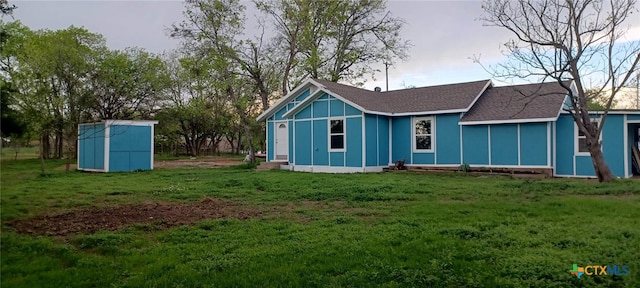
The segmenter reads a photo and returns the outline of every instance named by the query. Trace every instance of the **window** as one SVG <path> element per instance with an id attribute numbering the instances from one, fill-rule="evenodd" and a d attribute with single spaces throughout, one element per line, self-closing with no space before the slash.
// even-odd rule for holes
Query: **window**
<path id="1" fill-rule="evenodd" d="M 344 119 L 330 119 L 330 132 L 329 130 L 330 137 L 330 150 L 344 150 L 345 146 L 345 134 Z"/>
<path id="2" fill-rule="evenodd" d="M 575 127 L 577 131 L 576 145 L 577 149 L 576 154 L 589 154 L 588 146 L 586 141 L 586 137 L 585 135 L 576 125 Z M 599 119 L 591 119 L 592 124 L 596 126 L 596 130 L 598 128 L 599 124 Z"/>
<path id="3" fill-rule="evenodd" d="M 414 123 L 414 151 L 433 151 L 433 140 L 432 117 L 426 118 L 415 118 Z"/>

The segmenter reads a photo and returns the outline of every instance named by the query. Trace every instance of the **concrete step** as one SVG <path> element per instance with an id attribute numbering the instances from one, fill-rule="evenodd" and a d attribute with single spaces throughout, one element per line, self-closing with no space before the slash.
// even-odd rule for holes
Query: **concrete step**
<path id="1" fill-rule="evenodd" d="M 255 169 L 258 170 L 269 170 L 280 169 L 280 165 L 286 165 L 289 163 L 287 162 L 261 162 L 259 166 Z"/>

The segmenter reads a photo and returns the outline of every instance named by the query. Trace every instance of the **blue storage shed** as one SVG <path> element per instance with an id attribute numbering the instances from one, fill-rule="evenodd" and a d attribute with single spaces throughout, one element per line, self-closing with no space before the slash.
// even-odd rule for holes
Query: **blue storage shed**
<path id="1" fill-rule="evenodd" d="M 117 172 L 143 170 L 153 170 L 154 142 L 154 125 L 158 123 L 157 121 L 136 120 L 106 120 L 101 122 L 80 124 L 78 128 L 78 142 L 77 169 L 82 171 L 105 172 Z"/>

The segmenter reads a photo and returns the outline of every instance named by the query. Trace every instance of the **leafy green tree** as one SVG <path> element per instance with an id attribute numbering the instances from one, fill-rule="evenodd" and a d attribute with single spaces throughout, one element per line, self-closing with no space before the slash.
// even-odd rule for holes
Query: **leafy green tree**
<path id="1" fill-rule="evenodd" d="M 160 122 L 158 131 L 174 140 L 181 138 L 189 155 L 198 156 L 204 148 L 209 147 L 215 149 L 225 134 L 225 129 L 229 118 L 226 99 L 218 94 L 212 82 L 209 78 L 208 69 L 209 62 L 200 55 L 193 55 L 189 56 L 173 54 L 166 61 L 171 81 L 167 93 L 167 98 L 162 109 L 157 113 L 157 118 Z M 185 57 L 177 59 L 180 55 Z"/>
<path id="2" fill-rule="evenodd" d="M 18 22 L 3 24 L 3 31 L 10 36 L 3 44 L 0 53 L 2 76 L 5 82 L 10 82 L 15 91 L 11 96 L 12 106 L 19 111 L 29 131 L 34 131 L 40 139 L 40 152 L 44 171 L 44 159 L 51 157 L 62 158 L 66 152 L 68 163 L 76 154 L 77 125 L 90 117 L 87 107 L 90 94 L 86 84 L 95 51 L 107 45 L 101 35 L 91 33 L 85 29 L 73 27 L 56 31 L 44 30 L 32 31 Z"/>
<path id="3" fill-rule="evenodd" d="M 3 137 L 18 136 L 25 134 L 27 128 L 25 123 L 21 119 L 20 111 L 15 107 L 17 93 L 19 92 L 13 85 L 11 76 L 14 72 L 16 59 L 14 55 L 23 43 L 26 36 L 32 32 L 18 22 L 5 23 L 0 20 L 0 93 L 1 97 L 0 102 L 1 108 L 0 133 Z M 0 5 L 2 5 L 2 13 L 5 13 L 6 1 L 2 1 Z"/>
<path id="4" fill-rule="evenodd" d="M 12 137 L 10 136 L 18 137 L 22 135 L 26 132 L 26 125 L 20 118 L 19 112 L 14 109 L 11 104 L 12 102 L 11 98 L 17 92 L 11 85 L 11 84 L 1 80 L 0 85 L 0 109 L 1 113 L 0 126 L 0 132 L 3 137 Z"/>
<path id="5" fill-rule="evenodd" d="M 342 80 L 352 81 L 377 71 L 371 69 L 371 64 L 386 63 L 391 64 L 398 59 L 406 59 L 409 43 L 400 37 L 403 21 L 399 18 L 393 17 L 387 9 L 385 0 L 373 0 L 351 1 L 332 0 L 320 1 L 306 0 L 290 1 L 286 0 L 270 1 L 255 1 L 258 8 L 270 17 L 273 25 L 278 34 L 277 41 L 284 69 L 281 91 L 285 94 L 305 77 L 321 78 L 336 82 Z"/>
<path id="6" fill-rule="evenodd" d="M 147 119 L 151 117 L 158 102 L 162 100 L 166 88 L 169 83 L 169 79 L 164 62 L 160 57 L 137 48 L 128 48 L 123 51 L 103 49 L 97 53 L 94 62 L 94 67 L 89 73 L 89 85 L 92 92 L 90 107 L 95 114 L 96 120 L 109 119 Z"/>
<path id="7" fill-rule="evenodd" d="M 173 28 L 172 36 L 183 39 L 186 46 L 204 56 L 203 59 L 208 63 L 206 72 L 217 95 L 226 99 L 240 119 L 242 124 L 247 148 L 253 163 L 254 160 L 254 150 L 251 127 L 253 119 L 246 113 L 255 106 L 257 97 L 256 86 L 251 84 L 253 79 L 247 76 L 246 70 L 249 66 L 242 59 L 243 46 L 246 42 L 239 38 L 244 29 L 244 6 L 237 0 L 190 0 L 185 2 L 185 20 Z"/>

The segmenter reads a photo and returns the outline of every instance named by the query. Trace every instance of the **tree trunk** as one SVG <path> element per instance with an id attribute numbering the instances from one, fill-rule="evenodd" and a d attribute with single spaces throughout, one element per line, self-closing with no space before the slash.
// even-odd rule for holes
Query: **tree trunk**
<path id="1" fill-rule="evenodd" d="M 45 173 L 45 153 L 44 151 L 45 147 L 44 147 L 46 142 L 42 141 L 41 142 L 41 151 L 40 155 L 41 169 L 41 174 L 44 175 Z M 48 145 L 49 144 L 45 145 L 48 146 Z M 44 136 L 43 137 L 44 139 Z"/>
<path id="2" fill-rule="evenodd" d="M 242 132 L 240 131 L 238 131 L 238 136 L 236 140 L 237 140 L 236 145 L 236 150 L 234 154 L 240 154 L 240 152 L 242 144 Z"/>
<path id="3" fill-rule="evenodd" d="M 193 149 L 190 137 L 186 134 L 183 134 L 183 139 L 184 137 L 186 151 L 187 155 L 191 156 L 195 156 L 193 154 Z M 176 155 L 179 155 L 179 153 L 176 153 Z"/>
<path id="4" fill-rule="evenodd" d="M 41 158 L 44 159 L 48 159 L 50 155 L 49 156 L 50 148 L 50 141 L 48 132 L 43 132 L 41 136 L 41 141 L 40 139 L 41 145 L 41 152 L 40 150 Z"/>
<path id="5" fill-rule="evenodd" d="M 63 159 L 64 155 L 63 153 L 64 149 L 64 139 L 63 132 L 64 131 L 60 130 L 56 132 L 56 159 Z"/>
<path id="6" fill-rule="evenodd" d="M 608 166 L 604 158 L 599 141 L 594 139 L 592 142 L 588 140 L 588 144 L 589 150 L 594 167 L 595 173 L 598 178 L 599 182 L 609 182 L 614 181 L 615 177 Z"/>
<path id="7" fill-rule="evenodd" d="M 250 130 L 251 130 L 249 125 L 248 122 L 245 122 L 244 129 L 248 148 L 248 152 L 250 156 L 250 161 L 251 163 L 255 163 L 255 154 L 253 146 L 251 133 Z"/>

